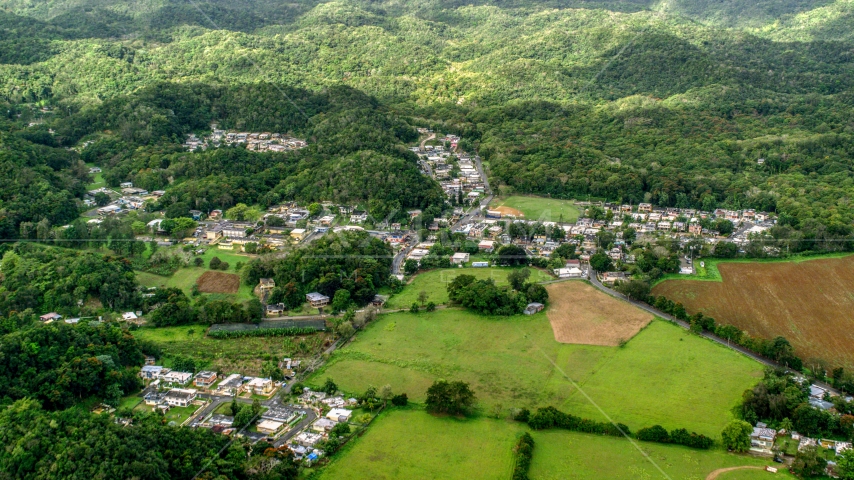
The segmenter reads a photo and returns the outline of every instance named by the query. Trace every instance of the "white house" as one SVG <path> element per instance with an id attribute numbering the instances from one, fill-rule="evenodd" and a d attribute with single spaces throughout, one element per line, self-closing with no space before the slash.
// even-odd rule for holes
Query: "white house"
<path id="1" fill-rule="evenodd" d="M 331 420 L 338 422 L 348 422 L 352 414 L 351 410 L 340 408 L 333 408 L 327 413 L 326 417 Z"/>
<path id="2" fill-rule="evenodd" d="M 165 403 L 174 407 L 187 407 L 196 397 L 197 390 L 193 389 L 170 389 L 164 398 Z"/>

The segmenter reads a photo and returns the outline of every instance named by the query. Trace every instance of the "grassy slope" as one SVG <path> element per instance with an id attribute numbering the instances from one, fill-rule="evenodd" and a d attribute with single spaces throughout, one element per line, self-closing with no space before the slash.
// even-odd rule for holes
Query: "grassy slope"
<path id="1" fill-rule="evenodd" d="M 571 223 L 576 221 L 579 215 L 579 210 L 574 204 L 574 200 L 564 200 L 530 196 L 511 196 L 505 199 L 497 199 L 493 201 L 492 206 L 504 206 L 514 208 L 520 210 L 525 216 L 526 220 L 557 221 L 562 217 L 562 222 Z"/>
<path id="2" fill-rule="evenodd" d="M 422 290 L 428 293 L 428 301 L 432 301 L 438 304 L 444 304 L 448 302 L 447 284 L 460 274 L 472 275 L 479 279 L 493 278 L 498 285 L 508 285 L 507 277 L 513 268 L 491 268 L 457 268 L 433 270 L 419 274 L 413 278 L 412 282 L 401 292 L 393 296 L 386 304 L 386 308 L 407 308 L 418 301 L 418 295 Z M 536 282 L 552 280 L 555 279 L 541 270 L 531 269 L 531 276 L 528 281 Z"/>
<path id="3" fill-rule="evenodd" d="M 351 344 L 335 353 L 326 367 L 309 379 L 309 384 L 320 384 L 329 376 L 345 391 L 357 393 L 368 387 L 389 384 L 398 392 L 406 392 L 414 402 L 424 402 L 426 390 L 436 378 L 457 379 L 471 383 L 484 410 L 489 411 L 499 405 L 503 408 L 554 405 L 567 411 L 598 419 L 603 418 L 597 409 L 588 404 L 561 372 L 576 381 L 608 415 L 634 429 L 659 423 L 668 428 L 683 427 L 715 437 L 732 415 L 730 411 L 744 390 L 752 385 L 762 373 L 759 365 L 725 348 L 691 335 L 678 327 L 659 321 L 654 322 L 622 348 L 558 344 L 545 314 L 504 318 L 487 318 L 456 309 L 448 309 L 431 313 L 385 315 L 359 335 Z"/>
<path id="4" fill-rule="evenodd" d="M 390 479 L 394 478 L 501 479 L 509 478 L 513 463 L 511 452 L 516 439 L 527 428 L 521 424 L 485 418 L 461 419 L 431 416 L 420 410 L 395 410 L 381 415 L 364 436 L 345 447 L 322 473 L 321 479 Z M 662 478 L 657 469 L 628 440 L 562 431 L 532 432 L 536 442 L 530 476 L 531 480 L 607 478 L 612 479 L 633 479 Z M 720 450 L 700 451 L 675 446 L 641 443 L 642 448 L 672 479 L 702 479 L 710 472 L 720 468 L 748 465 L 770 465 L 767 460 L 729 454 Z M 761 471 L 741 471 L 720 476 L 721 480 L 763 478 L 768 474 Z M 792 478 L 786 474 L 778 474 L 778 478 Z"/>
<path id="5" fill-rule="evenodd" d="M 207 267 L 214 256 L 225 262 L 229 263 L 229 268 L 224 272 L 238 274 L 237 263 L 248 263 L 254 256 L 237 254 L 227 251 L 222 251 L 215 248 L 208 248 L 205 253 L 199 256 L 204 260 L 204 267 L 187 267 L 179 269 L 170 278 L 146 272 L 136 272 L 136 277 L 139 283 L 147 287 L 169 287 L 180 288 L 185 294 L 189 296 L 198 278 L 205 272 L 209 270 Z M 234 301 L 241 300 L 247 300 L 253 298 L 253 286 L 245 285 L 242 280 L 237 294 L 206 294 L 212 299 L 222 299 Z"/>
<path id="6" fill-rule="evenodd" d="M 236 339 L 214 339 L 204 336 L 207 326 L 201 325 L 188 326 L 156 328 L 143 328 L 132 332 L 135 337 L 155 342 L 161 347 L 166 356 L 182 355 L 191 357 L 202 362 L 207 367 L 223 372 L 239 372 L 245 374 L 260 374 L 260 366 L 267 358 L 277 359 L 298 354 L 297 345 L 302 341 L 308 342 L 317 348 L 326 334 L 298 337 L 251 337 Z M 194 334 L 188 334 L 191 329 Z"/>

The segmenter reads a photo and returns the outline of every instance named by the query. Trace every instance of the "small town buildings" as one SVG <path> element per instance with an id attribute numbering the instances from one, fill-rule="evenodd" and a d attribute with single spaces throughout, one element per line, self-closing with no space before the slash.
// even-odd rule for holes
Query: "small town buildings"
<path id="1" fill-rule="evenodd" d="M 265 419 L 258 423 L 256 427 L 258 432 L 270 435 L 274 435 L 275 433 L 279 431 L 284 424 L 283 423 L 272 420 Z"/>
<path id="2" fill-rule="evenodd" d="M 491 240 L 483 240 L 478 243 L 478 247 L 479 249 L 488 253 L 492 252 L 494 250 L 496 242 Z"/>
<path id="3" fill-rule="evenodd" d="M 652 204 L 648 203 L 639 203 L 637 208 L 638 212 L 643 213 L 651 213 L 652 211 Z"/>
<path id="4" fill-rule="evenodd" d="M 539 312 L 543 310 L 544 306 L 542 303 L 534 302 L 528 304 L 523 313 L 526 315 L 531 315 Z"/>
<path id="5" fill-rule="evenodd" d="M 316 308 L 320 308 L 329 304 L 330 298 L 318 292 L 311 292 L 306 295 L 306 299 L 309 303 L 311 307 Z"/>
<path id="6" fill-rule="evenodd" d="M 817 447 L 817 440 L 809 437 L 801 436 L 798 447 L 798 451 L 802 451 L 804 449 L 808 447 Z"/>
<path id="7" fill-rule="evenodd" d="M 166 394 L 154 391 L 147 393 L 144 397 L 144 401 L 146 405 L 151 406 L 156 406 L 164 403 Z"/>
<path id="8" fill-rule="evenodd" d="M 302 432 L 295 437 L 294 440 L 296 443 L 305 447 L 313 447 L 317 443 L 323 439 L 323 435 L 316 433 L 306 432 Z"/>
<path id="9" fill-rule="evenodd" d="M 193 382 L 195 386 L 203 388 L 209 388 L 216 382 L 217 378 L 217 373 L 212 371 L 203 371 L 196 374 Z"/>
<path id="10" fill-rule="evenodd" d="M 470 256 L 468 253 L 460 252 L 452 254 L 454 255 L 451 258 L 451 263 L 455 265 L 463 264 L 469 262 Z"/>
<path id="11" fill-rule="evenodd" d="M 348 422 L 352 414 L 351 410 L 340 408 L 332 408 L 326 415 L 327 418 L 336 422 Z"/>
<path id="12" fill-rule="evenodd" d="M 209 418 L 207 423 L 211 425 L 217 426 L 218 425 L 224 427 L 230 427 L 233 425 L 234 417 L 221 414 L 214 414 Z"/>
<path id="13" fill-rule="evenodd" d="M 145 355 L 145 361 L 144 365 L 148 366 L 152 366 L 155 364 L 156 360 L 154 356 Z"/>
<path id="14" fill-rule="evenodd" d="M 197 391 L 194 389 L 179 389 L 172 389 L 167 392 L 164 398 L 166 404 L 173 407 L 186 407 L 195 400 Z"/>

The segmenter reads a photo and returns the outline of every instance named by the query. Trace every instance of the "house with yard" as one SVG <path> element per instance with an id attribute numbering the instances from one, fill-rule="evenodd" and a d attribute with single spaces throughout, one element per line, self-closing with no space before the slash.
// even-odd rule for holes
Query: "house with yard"
<path id="1" fill-rule="evenodd" d="M 330 298 L 318 292 L 311 292 L 306 295 L 306 299 L 309 303 L 311 307 L 316 308 L 320 308 L 329 304 Z"/>
<path id="2" fill-rule="evenodd" d="M 451 258 L 451 263 L 455 265 L 463 264 L 469 262 L 470 257 L 469 253 L 460 252 L 452 254 L 454 255 Z"/>
<path id="3" fill-rule="evenodd" d="M 623 272 L 606 272 L 603 276 L 602 283 L 613 284 L 618 281 L 623 281 L 627 280 L 627 275 Z"/>
<path id="4" fill-rule="evenodd" d="M 164 403 L 166 394 L 154 391 L 147 393 L 144 397 L 144 401 L 146 405 L 151 406 L 156 406 Z"/>
<path id="5" fill-rule="evenodd" d="M 283 423 L 272 420 L 265 419 L 258 423 L 256 427 L 259 433 L 263 433 L 269 435 L 273 435 L 281 429 L 284 424 Z"/>
<path id="6" fill-rule="evenodd" d="M 182 385 L 186 385 L 193 378 L 193 374 L 188 372 L 170 371 L 164 373 L 161 372 L 160 378 L 164 383 Z"/>
<path id="7" fill-rule="evenodd" d="M 249 380 L 244 386 L 244 390 L 258 395 L 268 395 L 273 391 L 274 385 L 271 379 L 267 378 L 254 377 Z"/>
<path id="8" fill-rule="evenodd" d="M 306 229 L 302 228 L 294 228 L 290 233 L 290 237 L 297 241 L 298 242 L 303 240 L 307 235 L 307 233 Z"/>
<path id="9" fill-rule="evenodd" d="M 224 427 L 230 427 L 233 425 L 234 417 L 221 414 L 213 414 L 210 418 L 207 423 L 214 426 L 218 425 Z"/>
<path id="10" fill-rule="evenodd" d="M 217 373 L 212 371 L 203 371 L 196 374 L 193 382 L 195 386 L 203 388 L 209 388 L 216 382 L 217 378 Z"/>
<path id="11" fill-rule="evenodd" d="M 266 305 L 266 316 L 281 316 L 285 311 L 285 307 L 284 303 L 278 303 L 276 304 L 272 304 Z"/>
<path id="12" fill-rule="evenodd" d="M 274 279 L 270 278 L 260 278 L 258 288 L 262 294 L 267 293 L 273 290 L 276 285 Z"/>
<path id="13" fill-rule="evenodd" d="M 483 240 L 478 243 L 478 246 L 479 250 L 484 251 L 488 253 L 491 253 L 495 248 L 495 246 L 496 242 L 491 240 Z"/>
<path id="14" fill-rule="evenodd" d="M 340 408 L 333 408 L 326 414 L 326 418 L 327 418 L 336 422 L 348 422 L 352 414 L 351 410 Z"/>
<path id="15" fill-rule="evenodd" d="M 337 423 L 337 422 L 324 417 L 316 420 L 311 426 L 311 430 L 322 434 L 330 431 Z"/>
<path id="16" fill-rule="evenodd" d="M 770 454 L 777 434 L 776 430 L 768 428 L 755 427 L 750 437 L 751 441 L 751 451 Z"/>
<path id="17" fill-rule="evenodd" d="M 186 407 L 195 400 L 197 391 L 194 389 L 179 389 L 172 389 L 167 392 L 164 398 L 166 404 L 173 407 Z"/>
<path id="18" fill-rule="evenodd" d="M 809 437 L 802 436 L 800 439 L 798 447 L 798 451 L 802 451 L 804 449 L 808 447 L 816 447 L 817 445 L 817 440 Z"/>
<path id="19" fill-rule="evenodd" d="M 316 433 L 311 433 L 306 431 L 301 433 L 294 438 L 294 441 L 298 444 L 305 447 L 312 447 L 323 439 L 323 435 Z"/>
<path id="20" fill-rule="evenodd" d="M 146 364 L 141 369 L 139 376 L 144 379 L 148 379 L 151 380 L 159 378 L 161 374 L 165 374 L 163 366 L 150 365 Z M 167 371 L 170 369 L 165 369 Z"/>
<path id="21" fill-rule="evenodd" d="M 238 374 L 231 374 L 224 379 L 218 386 L 216 390 L 218 394 L 223 395 L 227 395 L 231 396 L 237 394 L 242 387 L 243 383 L 242 375 Z"/>

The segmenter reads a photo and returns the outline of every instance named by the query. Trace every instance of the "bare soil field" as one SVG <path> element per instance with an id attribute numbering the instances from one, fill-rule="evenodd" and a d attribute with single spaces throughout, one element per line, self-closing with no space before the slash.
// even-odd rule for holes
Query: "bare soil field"
<path id="1" fill-rule="evenodd" d="M 549 303 L 547 314 L 557 341 L 563 343 L 609 346 L 617 346 L 623 341 L 628 341 L 650 322 L 654 319 L 651 314 L 610 296 L 585 283 L 578 281 L 568 281 L 548 285 Z"/>
<path id="2" fill-rule="evenodd" d="M 207 293 L 236 293 L 240 285 L 240 277 L 237 275 L 214 271 L 207 271 L 198 278 L 197 283 L 200 292 Z"/>
<path id="3" fill-rule="evenodd" d="M 723 281 L 667 280 L 654 287 L 653 293 L 683 304 L 689 313 L 701 312 L 715 318 L 718 322 L 734 325 L 754 336 L 769 338 L 782 335 L 790 341 L 801 358 L 819 357 L 837 365 L 854 366 L 854 272 L 854 256 L 820 259 L 799 262 L 739 263 L 720 262 L 718 267 Z"/>
<path id="4" fill-rule="evenodd" d="M 514 216 L 518 218 L 523 218 L 526 216 L 519 210 L 511 207 L 503 206 L 495 207 L 490 209 L 498 211 L 503 215 L 501 216 L 506 216 L 510 215 Z"/>

